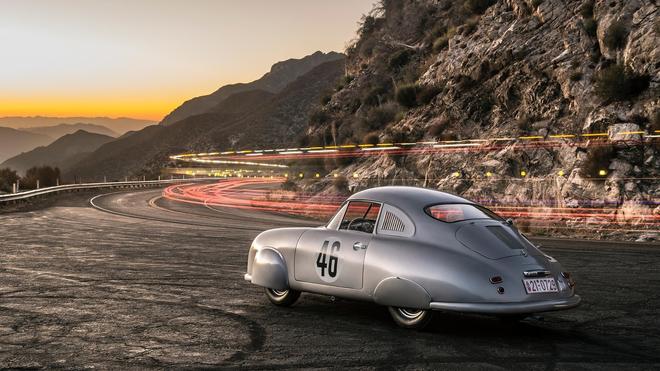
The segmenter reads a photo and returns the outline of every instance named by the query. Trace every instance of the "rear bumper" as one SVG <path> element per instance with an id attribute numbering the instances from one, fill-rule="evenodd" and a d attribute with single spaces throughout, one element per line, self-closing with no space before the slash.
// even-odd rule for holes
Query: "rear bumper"
<path id="1" fill-rule="evenodd" d="M 580 304 L 581 298 L 577 295 L 573 295 L 572 297 L 561 299 L 532 302 L 498 303 L 465 303 L 443 302 L 430 302 L 430 308 L 434 310 L 450 311 L 455 312 L 477 313 L 488 314 L 521 314 L 554 311 L 568 309 L 576 307 Z"/>

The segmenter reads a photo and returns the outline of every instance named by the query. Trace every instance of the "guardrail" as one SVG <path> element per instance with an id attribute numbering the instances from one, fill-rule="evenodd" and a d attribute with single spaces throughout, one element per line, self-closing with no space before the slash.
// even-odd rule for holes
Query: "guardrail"
<path id="1" fill-rule="evenodd" d="M 31 190 L 17 193 L 5 194 L 0 195 L 0 205 L 7 202 L 26 200 L 30 198 L 57 193 L 62 192 L 103 188 L 118 188 L 155 186 L 179 183 L 214 180 L 218 180 L 220 178 L 189 178 L 187 179 L 173 179 L 161 180 L 139 181 L 129 181 L 107 182 L 93 183 L 71 184 L 49 187 Z"/>

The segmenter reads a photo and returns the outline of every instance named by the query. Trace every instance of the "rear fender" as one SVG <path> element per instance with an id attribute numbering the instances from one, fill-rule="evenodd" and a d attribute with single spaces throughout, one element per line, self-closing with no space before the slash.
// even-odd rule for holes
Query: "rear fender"
<path id="1" fill-rule="evenodd" d="M 377 304 L 396 307 L 411 308 L 428 309 L 431 301 L 431 297 L 425 289 L 414 281 L 405 278 L 397 277 L 390 277 L 383 280 L 379 283 L 374 291 L 374 300 Z"/>
<path id="2" fill-rule="evenodd" d="M 251 281 L 254 284 L 265 287 L 280 290 L 284 290 L 289 288 L 288 281 L 287 267 L 284 259 L 278 251 L 269 247 L 261 248 L 256 254 L 252 268 Z"/>

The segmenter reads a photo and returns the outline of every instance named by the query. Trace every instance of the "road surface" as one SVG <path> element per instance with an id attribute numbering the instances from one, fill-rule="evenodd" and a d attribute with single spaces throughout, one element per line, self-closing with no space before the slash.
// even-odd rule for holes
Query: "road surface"
<path id="1" fill-rule="evenodd" d="M 305 293 L 293 308 L 278 308 L 269 304 L 261 289 L 243 281 L 248 244 L 259 232 L 272 227 L 310 225 L 309 221 L 257 212 L 187 204 L 162 199 L 160 189 L 106 194 L 89 201 L 90 195 L 65 195 L 45 209 L 0 214 L 0 368 L 42 367 L 139 369 L 148 368 L 248 368 L 271 369 L 312 368 L 363 368 L 534 369 L 659 369 L 660 363 L 660 246 L 651 244 L 586 242 L 559 240 L 543 240 L 544 250 L 561 261 L 575 275 L 584 304 L 576 310 L 546 314 L 514 326 L 492 318 L 446 314 L 437 316 L 429 331 L 418 332 L 397 328 L 384 307 Z"/>

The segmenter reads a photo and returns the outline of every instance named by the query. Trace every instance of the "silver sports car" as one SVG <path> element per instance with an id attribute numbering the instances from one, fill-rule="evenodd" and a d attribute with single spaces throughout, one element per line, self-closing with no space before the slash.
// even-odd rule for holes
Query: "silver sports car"
<path id="1" fill-rule="evenodd" d="M 505 220 L 489 210 L 466 199 L 442 192 L 420 188 L 391 186 L 364 190 L 349 197 L 325 226 L 314 228 L 282 228 L 265 231 L 256 237 L 250 248 L 245 279 L 264 288 L 268 299 L 276 305 L 288 306 L 293 304 L 303 291 L 351 299 L 372 301 L 388 307 L 395 322 L 402 327 L 421 328 L 429 323 L 434 310 L 490 314 L 512 319 L 521 319 L 533 313 L 573 308 L 579 304 L 580 298 L 575 292 L 572 278 L 555 259 L 541 252 L 516 229 L 510 220 Z"/>

